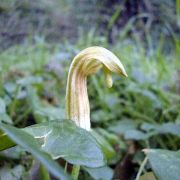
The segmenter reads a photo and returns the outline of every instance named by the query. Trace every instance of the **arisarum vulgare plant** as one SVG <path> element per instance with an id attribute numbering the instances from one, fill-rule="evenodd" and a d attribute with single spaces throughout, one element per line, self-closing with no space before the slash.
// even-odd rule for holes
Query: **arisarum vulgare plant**
<path id="1" fill-rule="evenodd" d="M 72 172 L 72 179 L 77 180 L 80 168 L 80 165 L 85 167 L 96 168 L 104 166 L 106 161 L 106 158 L 103 153 L 103 149 L 100 144 L 92 134 L 90 131 L 91 127 L 90 122 L 90 109 L 87 90 L 87 77 L 92 74 L 96 73 L 102 67 L 105 74 L 107 87 L 111 87 L 113 83 L 111 76 L 112 71 L 120 75 L 127 76 L 123 66 L 119 59 L 112 53 L 106 49 L 101 47 L 89 47 L 78 54 L 73 60 L 70 67 L 68 76 L 66 92 L 66 107 L 67 119 L 71 119 L 69 121 L 62 118 L 60 113 L 58 113 L 59 120 L 56 115 L 53 119 L 50 112 L 54 110 L 58 111 L 51 106 L 50 111 L 46 110 L 49 108 L 42 107 L 37 101 L 39 100 L 32 86 L 26 88 L 30 100 L 29 104 L 31 108 L 37 124 L 21 129 L 0 122 L 0 128 L 2 132 L 0 130 L 0 151 L 11 147 L 17 144 L 23 147 L 24 149 L 33 154 L 33 156 L 45 165 L 47 169 L 57 177 L 63 180 L 68 178 L 64 172 L 52 159 L 62 158 L 67 162 L 74 165 Z M 49 116 L 46 120 L 43 115 Z M 39 119 L 37 122 L 37 117 L 41 117 Z M 50 157 L 45 154 L 47 152 Z"/>
<path id="2" fill-rule="evenodd" d="M 67 83 L 66 96 L 66 106 L 67 118 L 73 120 L 79 126 L 89 131 L 91 127 L 90 122 L 90 109 L 88 96 L 87 89 L 87 77 L 92 74 L 94 74 L 101 68 L 103 68 L 105 75 L 106 79 L 106 83 L 108 87 L 111 87 L 113 83 L 111 75 L 112 72 L 116 73 L 120 75 L 127 76 L 127 74 L 121 62 L 113 53 L 106 49 L 102 47 L 94 46 L 96 47 L 91 47 L 87 48 L 82 51 L 77 55 L 76 55 L 71 64 L 69 71 Z"/>
<path id="3" fill-rule="evenodd" d="M 111 74 L 112 72 L 116 73 L 120 75 L 127 76 L 127 74 L 121 62 L 113 53 L 106 49 L 102 47 L 94 46 L 96 47 L 90 47 L 85 49 L 75 56 L 72 62 L 69 70 L 67 83 L 66 94 L 66 108 L 67 118 L 73 120 L 76 124 L 78 126 L 88 131 L 91 129 L 90 116 L 90 108 L 87 90 L 87 77 L 92 74 L 94 74 L 101 68 L 103 68 L 105 74 L 106 82 L 106 83 L 108 87 L 112 87 L 113 82 L 112 79 Z M 80 166 L 76 165 L 78 166 L 73 166 L 72 176 L 74 180 L 77 180 L 80 168 Z"/>

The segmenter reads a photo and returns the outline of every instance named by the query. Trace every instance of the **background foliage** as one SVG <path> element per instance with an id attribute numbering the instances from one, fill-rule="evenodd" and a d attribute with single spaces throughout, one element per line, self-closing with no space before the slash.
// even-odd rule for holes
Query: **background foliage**
<path id="1" fill-rule="evenodd" d="M 53 161 L 50 156 L 39 147 L 44 137 L 37 142 L 32 136 L 42 136 L 36 133 L 47 131 L 47 124 L 51 121 L 61 120 L 61 126 L 69 128 L 66 133 L 61 132 L 51 133 L 49 142 L 60 134 L 64 138 L 58 140 L 62 155 L 66 152 L 68 163 L 67 172 L 72 171 L 70 163 L 74 164 L 78 163 L 82 165 L 79 179 L 144 179 L 148 177 L 152 179 L 168 179 L 176 180 L 180 175 L 178 170 L 180 166 L 180 155 L 179 151 L 180 145 L 180 94 L 180 60 L 180 36 L 179 32 L 180 24 L 180 0 L 175 0 L 170 1 L 166 0 L 155 1 L 139 0 L 98 1 L 66 0 L 67 1 L 54 0 L 50 1 L 44 0 L 37 1 L 33 0 L 1 0 L 0 5 L 0 115 L 0 120 L 8 124 L 1 123 L 0 128 L 1 150 L 10 145 L 14 146 L 14 142 L 20 145 L 0 152 L 0 179 L 33 179 L 37 176 L 41 179 L 49 178 L 53 175 L 59 178 L 70 178 L 59 165 L 64 166 L 63 160 Z M 129 78 L 123 78 L 113 75 L 114 85 L 112 89 L 107 89 L 101 72 L 88 79 L 88 90 L 91 108 L 92 135 L 96 138 L 95 144 L 91 136 L 85 132 L 75 128 L 62 120 L 65 118 L 64 103 L 67 74 L 71 61 L 78 52 L 86 47 L 96 45 L 106 47 L 116 54 L 122 61 L 128 73 Z M 84 138 L 89 138 L 89 144 L 84 144 L 85 139 L 75 138 L 74 143 L 80 144 L 85 148 L 77 149 L 76 145 L 68 153 L 68 137 L 75 137 L 79 132 L 84 133 Z M 107 166 L 94 168 L 104 162 L 99 150 L 100 146 L 107 161 Z M 33 128 L 43 121 L 45 129 L 36 132 Z M 53 156 L 55 152 L 48 143 L 44 150 Z M 78 150 L 81 155 L 81 160 L 74 158 L 73 153 L 77 154 Z M 51 172 L 50 176 L 39 162 L 43 164 Z M 93 147 L 93 155 L 85 147 Z M 6 140 L 5 131 L 13 141 Z M 29 130 L 25 129 L 31 125 L 35 125 Z M 173 169 L 166 173 L 169 166 Z M 56 125 L 52 125 L 51 130 L 55 129 Z M 141 149 L 147 149 L 145 154 Z M 27 138 L 32 140 L 26 142 Z"/>

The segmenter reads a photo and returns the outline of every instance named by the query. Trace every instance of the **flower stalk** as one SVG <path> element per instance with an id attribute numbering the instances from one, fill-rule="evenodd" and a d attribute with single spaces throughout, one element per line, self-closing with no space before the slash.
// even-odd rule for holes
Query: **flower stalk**
<path id="1" fill-rule="evenodd" d="M 112 72 L 119 74 L 117 75 L 127 76 L 126 72 L 120 60 L 112 53 L 108 50 L 102 47 L 98 47 L 96 46 L 94 47 L 90 47 L 82 51 L 77 55 L 75 57 L 72 62 L 69 70 L 67 83 L 66 94 L 66 108 L 67 118 L 73 120 L 79 126 L 89 131 L 91 129 L 90 120 L 90 109 L 88 96 L 87 89 L 87 77 L 92 74 L 94 74 L 101 68 L 103 68 L 105 74 L 106 82 L 106 83 L 108 87 L 112 87 L 113 83 L 111 75 Z"/>

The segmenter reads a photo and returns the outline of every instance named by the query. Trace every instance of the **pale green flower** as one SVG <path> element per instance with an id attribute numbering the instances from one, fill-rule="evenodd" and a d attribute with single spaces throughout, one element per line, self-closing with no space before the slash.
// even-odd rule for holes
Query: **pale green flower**
<path id="1" fill-rule="evenodd" d="M 102 47 L 98 47 L 94 46 L 96 47 L 90 47 L 80 52 L 73 60 L 70 67 L 68 77 L 66 93 L 66 106 L 67 118 L 73 120 L 79 126 L 87 130 L 90 130 L 91 126 L 90 125 L 90 109 L 88 96 L 87 91 L 87 76 L 96 73 L 101 67 L 102 69 L 103 67 L 106 78 L 106 83 L 108 87 L 111 87 L 113 83 L 111 76 L 111 71 L 120 75 L 127 76 L 126 72 L 120 60 L 112 53 L 108 50 Z"/>

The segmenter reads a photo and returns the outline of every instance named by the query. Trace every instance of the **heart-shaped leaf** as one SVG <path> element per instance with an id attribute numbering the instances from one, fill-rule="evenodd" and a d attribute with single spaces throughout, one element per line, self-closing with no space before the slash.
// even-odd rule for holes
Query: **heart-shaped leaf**
<path id="1" fill-rule="evenodd" d="M 111 180 L 113 177 L 113 171 L 110 167 L 106 166 L 98 168 L 88 168 L 86 167 L 82 168 L 85 169 L 91 176 L 94 180 Z"/>
<path id="2" fill-rule="evenodd" d="M 9 125 L 8 125 L 1 123 L 0 126 L 1 129 L 16 143 L 22 147 L 27 151 L 31 153 L 37 159 L 55 176 L 58 178 L 65 180 L 71 179 L 64 173 L 64 170 L 54 161 L 53 161 L 49 155 L 41 150 L 40 146 L 36 140 L 29 134 L 22 130 Z"/>
<path id="3" fill-rule="evenodd" d="M 125 139 L 129 139 L 140 140 L 145 140 L 151 137 L 152 136 L 158 134 L 154 132 L 145 133 L 139 130 L 127 130 L 129 131 L 125 132 L 125 136 L 124 134 Z"/>
<path id="4" fill-rule="evenodd" d="M 146 131 L 156 131 L 156 132 L 161 134 L 170 133 L 172 134 L 180 137 L 180 124 L 173 123 L 169 122 L 171 123 L 165 123 L 161 125 L 156 124 L 154 125 L 155 124 L 144 123 L 142 124 L 141 129 L 145 130 Z"/>
<path id="5" fill-rule="evenodd" d="M 81 165 L 89 167 L 99 167 L 104 165 L 104 157 L 99 144 L 98 144 L 96 140 L 91 134 L 91 133 L 83 129 L 76 126 L 73 121 L 67 120 L 64 120 L 60 121 L 54 121 L 46 122 L 39 124 L 31 126 L 32 127 L 25 128 L 25 130 L 36 138 L 40 138 L 40 140 L 42 144 L 42 149 L 50 154 L 55 159 L 60 158 L 60 157 L 64 159 L 70 163 L 75 164 Z"/>
<path id="6" fill-rule="evenodd" d="M 123 119 L 125 120 L 117 121 L 111 125 L 110 126 L 108 129 L 109 129 L 109 131 L 119 134 L 124 134 L 129 130 L 131 130 L 136 129 L 137 125 L 133 120 L 127 119 Z"/>
<path id="7" fill-rule="evenodd" d="M 155 174 L 159 180 L 178 180 L 180 176 L 180 151 L 173 151 L 157 149 L 148 149 L 144 151 L 146 152 L 151 165 L 153 170 Z"/>

